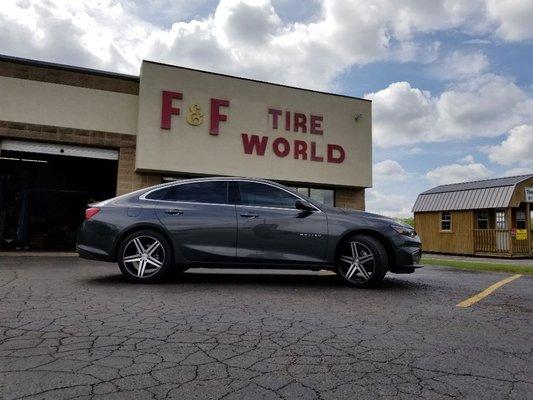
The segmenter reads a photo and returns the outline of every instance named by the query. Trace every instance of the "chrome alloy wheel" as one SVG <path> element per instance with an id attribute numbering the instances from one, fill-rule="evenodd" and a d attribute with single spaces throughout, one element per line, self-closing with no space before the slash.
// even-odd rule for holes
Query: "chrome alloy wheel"
<path id="1" fill-rule="evenodd" d="M 339 269 L 344 278 L 353 283 L 363 283 L 370 280 L 374 272 L 376 266 L 374 256 L 368 247 L 360 242 L 355 241 L 347 242 L 339 258 Z"/>
<path id="2" fill-rule="evenodd" d="M 125 267 L 130 274 L 138 278 L 147 278 L 153 275 L 164 265 L 165 259 L 165 252 L 163 246 L 159 240 L 151 236 L 144 235 L 142 236 L 138 236 L 129 241 L 124 248 L 123 256 L 122 260 Z"/>

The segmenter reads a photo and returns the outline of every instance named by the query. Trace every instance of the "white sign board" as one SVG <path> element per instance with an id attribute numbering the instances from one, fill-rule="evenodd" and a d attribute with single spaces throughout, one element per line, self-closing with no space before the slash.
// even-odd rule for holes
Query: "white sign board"
<path id="1" fill-rule="evenodd" d="M 216 175 L 230 175 L 259 177 L 289 182 L 300 182 L 360 187 L 370 187 L 372 183 L 372 168 L 371 103 L 365 100 L 304 90 L 154 63 L 144 61 L 141 67 L 136 164 L 137 170 Z"/>
<path id="2" fill-rule="evenodd" d="M 533 203 L 533 187 L 526 187 L 525 190 L 525 201 L 531 203 Z"/>

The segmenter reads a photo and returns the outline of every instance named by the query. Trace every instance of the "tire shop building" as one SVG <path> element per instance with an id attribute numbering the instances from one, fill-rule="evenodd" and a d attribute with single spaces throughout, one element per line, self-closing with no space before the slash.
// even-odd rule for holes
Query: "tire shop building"
<path id="1" fill-rule="evenodd" d="M 302 89 L 146 61 L 142 63 L 139 77 L 4 56 L 0 56 L 0 250 L 74 250 L 77 227 L 81 224 L 86 204 L 170 180 L 201 176 L 240 176 L 265 178 L 283 183 L 327 204 L 346 208 L 365 209 L 364 189 L 372 186 L 371 102 L 362 99 Z"/>
<path id="2" fill-rule="evenodd" d="M 422 240 L 424 251 L 429 252 L 506 257 L 533 257 L 533 174 L 437 186 L 420 194 L 413 207 L 415 228 Z"/>

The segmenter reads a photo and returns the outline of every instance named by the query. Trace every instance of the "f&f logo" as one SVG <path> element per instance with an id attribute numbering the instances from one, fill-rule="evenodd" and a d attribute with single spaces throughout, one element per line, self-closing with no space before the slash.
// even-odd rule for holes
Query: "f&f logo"
<path id="1" fill-rule="evenodd" d="M 162 91 L 161 123 L 160 125 L 161 129 L 170 130 L 172 118 L 173 115 L 180 116 L 180 108 L 174 105 L 174 101 L 183 100 L 183 94 L 179 92 L 167 91 Z M 229 100 L 211 98 L 210 103 L 210 128 L 209 133 L 212 135 L 218 135 L 220 122 L 224 122 L 227 121 L 227 115 L 221 113 L 220 107 L 229 107 Z M 189 107 L 189 112 L 185 120 L 191 125 L 195 126 L 200 125 L 203 121 L 203 114 L 199 105 L 195 104 Z"/>
<path id="2" fill-rule="evenodd" d="M 203 123 L 203 117 L 204 116 L 202 111 L 200 105 L 196 104 L 193 104 L 193 105 L 189 107 L 189 111 L 186 118 L 187 123 L 193 126 L 197 126 Z"/>

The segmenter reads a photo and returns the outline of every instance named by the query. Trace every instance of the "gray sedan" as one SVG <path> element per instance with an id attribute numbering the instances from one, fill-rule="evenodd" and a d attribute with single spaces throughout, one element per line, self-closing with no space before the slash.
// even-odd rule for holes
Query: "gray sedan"
<path id="1" fill-rule="evenodd" d="M 371 287 L 382 281 L 387 271 L 395 273 L 411 273 L 420 266 L 421 242 L 413 228 L 388 218 L 364 212 L 329 207 L 277 183 L 264 180 L 239 178 L 203 178 L 173 182 L 144 189 L 95 204 L 86 210 L 86 219 L 79 229 L 77 248 L 79 255 L 84 258 L 116 262 L 127 279 L 138 282 L 159 280 L 172 271 L 180 272 L 193 267 L 242 268 L 330 269 L 335 271 L 345 284 L 360 287 Z"/>

